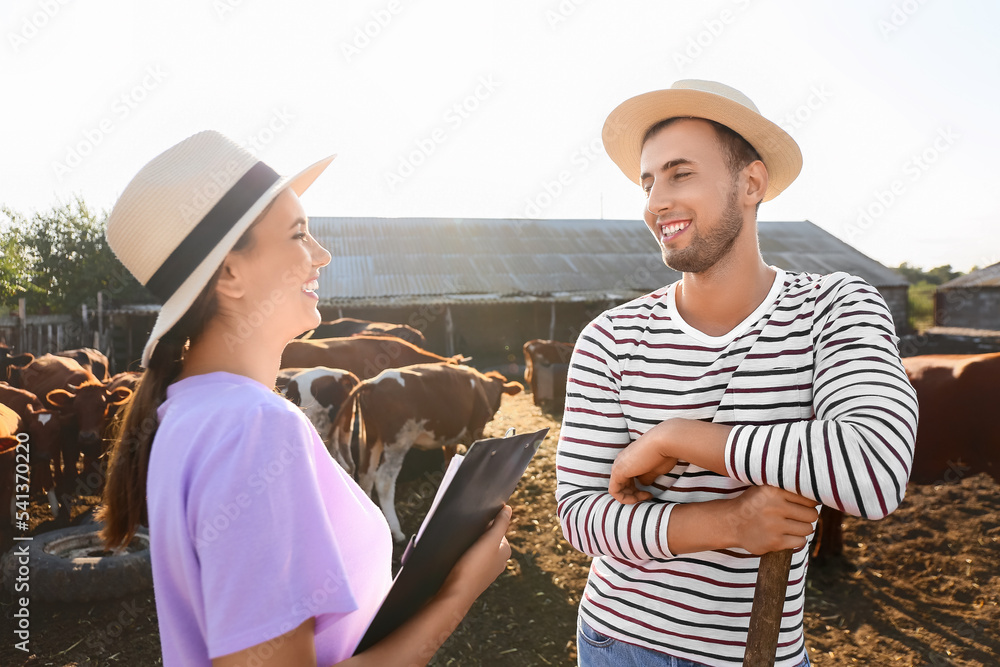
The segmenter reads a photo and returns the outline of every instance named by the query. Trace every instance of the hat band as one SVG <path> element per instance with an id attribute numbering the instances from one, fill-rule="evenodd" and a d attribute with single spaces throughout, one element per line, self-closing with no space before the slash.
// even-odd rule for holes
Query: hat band
<path id="1" fill-rule="evenodd" d="M 155 296 L 167 301 L 244 215 L 281 176 L 263 162 L 258 162 L 245 173 L 192 230 L 167 258 L 145 285 Z"/>

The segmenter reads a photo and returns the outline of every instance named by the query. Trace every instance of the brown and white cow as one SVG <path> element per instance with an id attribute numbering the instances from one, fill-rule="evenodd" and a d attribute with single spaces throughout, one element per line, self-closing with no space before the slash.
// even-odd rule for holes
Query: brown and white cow
<path id="1" fill-rule="evenodd" d="M 107 358 L 104 354 L 97 350 L 92 348 L 78 348 L 54 353 L 58 356 L 69 358 L 76 361 L 86 370 L 90 371 L 98 381 L 106 382 L 109 378 L 109 363 Z"/>
<path id="2" fill-rule="evenodd" d="M 468 366 L 430 363 L 383 371 L 376 377 L 362 382 L 354 391 L 351 398 L 360 412 L 365 431 L 358 463 L 359 483 L 369 496 L 373 487 L 377 490 L 380 504 L 396 540 L 404 539 L 394 507 L 395 484 L 405 456 L 412 446 L 425 449 L 444 447 L 446 464 L 454 454 L 459 444 L 469 444 L 482 437 L 483 430 L 499 408 L 503 394 L 514 395 L 523 390 L 522 384 L 507 381 L 505 377 L 494 371 L 484 374 Z"/>
<path id="3" fill-rule="evenodd" d="M 353 410 L 347 410 L 339 426 L 334 421 L 353 389 L 359 385 L 360 381 L 357 376 L 346 370 L 324 367 L 301 370 L 291 377 L 283 393 L 294 404 L 300 407 L 315 427 L 334 459 L 350 474 L 354 475 L 354 462 L 350 447 L 350 430 L 353 423 Z M 345 428 L 349 431 L 345 434 L 339 432 Z M 346 441 L 347 447 L 339 446 Z"/>
<path id="4" fill-rule="evenodd" d="M 397 337 L 422 348 L 426 348 L 426 339 L 422 332 L 408 325 L 383 322 L 370 321 L 351 318 L 340 318 L 332 321 L 323 322 L 315 329 L 301 336 L 300 339 L 316 339 L 354 336 L 358 335 L 375 336 L 390 336 Z"/>
<path id="5" fill-rule="evenodd" d="M 535 406 L 550 405 L 555 407 L 562 406 L 565 401 L 566 385 L 570 359 L 574 348 L 573 344 L 557 341 L 536 339 L 524 342 L 523 351 L 525 362 L 524 379 L 531 389 Z"/>
<path id="6" fill-rule="evenodd" d="M 394 337 L 363 336 L 362 337 L 292 340 L 286 346 L 282 354 L 280 368 L 297 367 L 309 368 L 321 366 L 348 370 L 362 380 L 376 377 L 382 370 L 424 363 L 446 363 L 455 364 L 461 361 L 462 357 L 446 358 L 422 349 L 404 340 Z"/>
<path id="7" fill-rule="evenodd" d="M 910 482 L 917 484 L 939 484 L 957 481 L 966 476 L 986 472 L 1000 482 L 1000 418 L 996 413 L 1000 400 L 1000 353 L 971 355 L 926 355 L 903 358 L 902 362 L 908 377 L 916 392 L 919 406 L 918 426 Z M 823 507 L 817 534 L 819 545 L 813 551 L 819 557 L 841 555 L 843 546 L 842 523 L 843 515 L 839 510 Z"/>
<path id="8" fill-rule="evenodd" d="M 304 371 L 309 370 L 308 368 L 298 367 L 281 368 L 276 375 L 275 387 L 279 392 L 284 393 L 284 391 L 292 377 L 297 374 Z"/>

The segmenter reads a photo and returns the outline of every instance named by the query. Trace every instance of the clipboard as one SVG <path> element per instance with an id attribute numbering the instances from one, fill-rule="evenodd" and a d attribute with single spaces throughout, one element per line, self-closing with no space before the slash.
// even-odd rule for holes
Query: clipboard
<path id="1" fill-rule="evenodd" d="M 549 429 L 545 428 L 532 433 L 479 440 L 469 448 L 437 505 L 428 514 L 421 528 L 420 539 L 412 538 L 402 557 L 402 564 L 384 600 L 355 651 L 355 655 L 373 646 L 410 618 L 438 591 L 453 567 L 468 548 L 476 541 L 509 498 Z"/>

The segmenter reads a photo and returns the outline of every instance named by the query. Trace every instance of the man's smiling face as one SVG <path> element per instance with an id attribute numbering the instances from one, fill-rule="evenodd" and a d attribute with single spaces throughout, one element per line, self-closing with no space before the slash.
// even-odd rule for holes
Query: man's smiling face
<path id="1" fill-rule="evenodd" d="M 644 221 L 660 245 L 664 261 L 669 267 L 682 272 L 699 273 L 717 264 L 732 248 L 743 229 L 743 214 L 738 201 L 738 179 L 731 173 L 715 130 L 708 122 L 701 119 L 678 119 L 647 138 L 643 146 L 640 161 L 642 186 L 647 198 Z"/>

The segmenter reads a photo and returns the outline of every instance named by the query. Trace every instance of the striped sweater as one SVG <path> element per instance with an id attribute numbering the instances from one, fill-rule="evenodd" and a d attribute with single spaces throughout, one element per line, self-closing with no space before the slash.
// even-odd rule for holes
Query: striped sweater
<path id="1" fill-rule="evenodd" d="M 778 272 L 771 290 L 757 310 L 725 336 L 711 337 L 686 324 L 676 311 L 673 285 L 605 312 L 584 329 L 573 352 L 557 461 L 557 504 L 565 538 L 576 548 L 594 557 L 579 614 L 596 630 L 626 642 L 709 665 L 730 666 L 742 663 L 759 558 L 737 548 L 674 556 L 665 539 L 671 511 L 677 504 L 736 497 L 749 485 L 772 484 L 857 516 L 878 519 L 892 512 L 902 499 L 911 467 L 917 420 L 917 400 L 899 359 L 891 316 L 879 292 L 860 279 L 840 272 L 826 276 Z M 655 498 L 635 505 L 622 505 L 607 493 L 611 467 L 618 452 L 658 423 L 674 416 L 733 425 L 725 452 L 728 477 L 682 462 L 650 488 Z M 781 626 L 776 666 L 794 666 L 804 658 L 803 607 L 808 547 L 794 553 Z"/>

